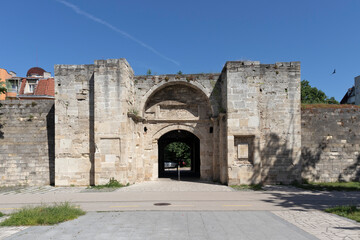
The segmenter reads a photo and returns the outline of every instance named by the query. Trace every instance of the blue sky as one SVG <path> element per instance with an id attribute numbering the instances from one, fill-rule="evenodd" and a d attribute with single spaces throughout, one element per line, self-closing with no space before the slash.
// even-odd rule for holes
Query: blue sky
<path id="1" fill-rule="evenodd" d="M 310 84 L 322 90 L 329 96 L 333 96 L 340 101 L 347 89 L 353 85 L 355 76 L 360 75 L 360 0 L 265 0 L 251 1 L 229 0 L 183 0 L 179 1 L 159 0 L 33 0 L 14 0 L 10 1 L 0 0 L 1 11 L 0 18 L 2 33 L 0 39 L 0 67 L 14 71 L 20 76 L 24 76 L 30 67 L 39 66 L 53 73 L 54 64 L 92 64 L 95 59 L 126 58 L 134 70 L 136 75 L 145 74 L 148 68 L 158 74 L 175 73 L 180 70 L 185 73 L 220 72 L 225 62 L 232 60 L 255 60 L 265 64 L 285 61 L 302 61 L 302 79 L 309 80 Z M 331 74 L 335 68 L 337 74 Z"/>

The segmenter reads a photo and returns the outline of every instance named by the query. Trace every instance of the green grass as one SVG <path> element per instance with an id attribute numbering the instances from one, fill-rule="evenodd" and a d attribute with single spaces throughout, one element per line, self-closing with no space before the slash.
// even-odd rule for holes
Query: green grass
<path id="1" fill-rule="evenodd" d="M 4 215 L 1 211 L 0 213 L 0 217 L 3 217 Z"/>
<path id="2" fill-rule="evenodd" d="M 334 191 L 332 190 L 341 191 L 360 191 L 360 182 L 336 182 L 324 183 L 322 182 L 318 183 L 312 182 L 308 182 L 310 183 L 299 184 L 301 183 L 294 183 L 293 185 L 300 188 L 311 190 L 325 190 Z"/>
<path id="3" fill-rule="evenodd" d="M 66 202 L 64 203 L 56 204 L 53 206 L 47 206 L 27 207 L 23 208 L 18 211 L 11 214 L 9 218 L 4 221 L 0 223 L 0 226 L 23 226 L 46 225 L 53 225 L 62 222 L 75 219 L 80 216 L 85 214 L 85 212 L 75 206 Z"/>
<path id="4" fill-rule="evenodd" d="M 360 208 L 358 208 L 355 206 L 338 206 L 336 207 L 325 209 L 326 212 L 336 214 L 340 216 L 344 217 L 360 222 Z"/>
<path id="5" fill-rule="evenodd" d="M 116 179 L 112 178 L 111 178 L 107 184 L 92 186 L 91 186 L 88 188 L 94 189 L 98 189 L 111 188 L 115 189 L 116 188 L 121 188 L 127 186 L 129 186 L 129 184 L 124 185 L 118 182 Z"/>
<path id="6" fill-rule="evenodd" d="M 347 104 L 327 104 L 323 103 L 311 104 L 306 104 L 302 103 L 301 105 L 301 109 L 317 109 L 321 108 L 334 109 L 349 109 L 360 108 L 360 106 Z"/>
<path id="7" fill-rule="evenodd" d="M 230 185 L 230 187 L 236 190 L 252 190 L 257 191 L 262 190 L 262 185 L 260 184 L 253 184 L 247 185 L 243 184 L 241 185 Z"/>

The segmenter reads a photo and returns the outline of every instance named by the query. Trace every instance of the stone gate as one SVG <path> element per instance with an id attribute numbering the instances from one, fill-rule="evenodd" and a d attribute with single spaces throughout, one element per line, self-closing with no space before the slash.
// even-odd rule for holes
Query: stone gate
<path id="1" fill-rule="evenodd" d="M 301 177 L 301 168 L 300 158 L 301 150 L 300 73 L 300 62 L 266 64 L 247 61 L 232 61 L 226 63 L 221 73 L 147 76 L 135 76 L 133 71 L 125 59 L 110 59 L 108 60 L 97 60 L 91 65 L 55 65 L 55 185 L 85 185 L 106 183 L 112 177 L 123 183 L 131 183 L 156 179 L 163 174 L 162 151 L 164 144 L 179 139 L 191 145 L 194 174 L 204 180 L 216 181 L 227 184 L 274 183 L 288 183 Z"/>

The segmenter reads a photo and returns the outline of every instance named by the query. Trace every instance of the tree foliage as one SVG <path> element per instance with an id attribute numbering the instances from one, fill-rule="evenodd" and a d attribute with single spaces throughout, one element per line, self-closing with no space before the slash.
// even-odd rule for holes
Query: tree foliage
<path id="1" fill-rule="evenodd" d="M 339 104 L 339 103 L 334 97 L 328 98 L 324 92 L 320 90 L 315 87 L 311 87 L 311 86 L 307 80 L 302 80 L 301 83 L 301 101 L 302 103 L 311 104 L 319 103 L 334 104 Z"/>
<path id="2" fill-rule="evenodd" d="M 7 88 L 4 86 L 2 85 L 5 85 L 0 82 L 0 94 L 5 94 L 7 92 Z M 0 108 L 2 106 L 1 102 L 0 104 Z"/>
<path id="3" fill-rule="evenodd" d="M 190 147 L 186 144 L 182 142 L 173 142 L 169 144 L 165 147 L 164 155 L 165 161 L 170 161 L 174 162 L 181 161 L 185 161 L 186 164 L 184 165 L 189 166 L 191 165 L 191 156 Z"/>
<path id="4" fill-rule="evenodd" d="M 5 94 L 7 91 L 7 87 L 6 89 L 5 83 L 1 82 L 0 83 L 0 94 L 3 94 L 1 93 Z"/>

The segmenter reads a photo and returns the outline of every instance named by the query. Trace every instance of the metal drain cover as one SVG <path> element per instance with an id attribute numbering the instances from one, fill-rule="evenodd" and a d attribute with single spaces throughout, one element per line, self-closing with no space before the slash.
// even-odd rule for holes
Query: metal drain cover
<path id="1" fill-rule="evenodd" d="M 172 204 L 169 203 L 154 203 L 155 206 L 168 206 Z"/>

